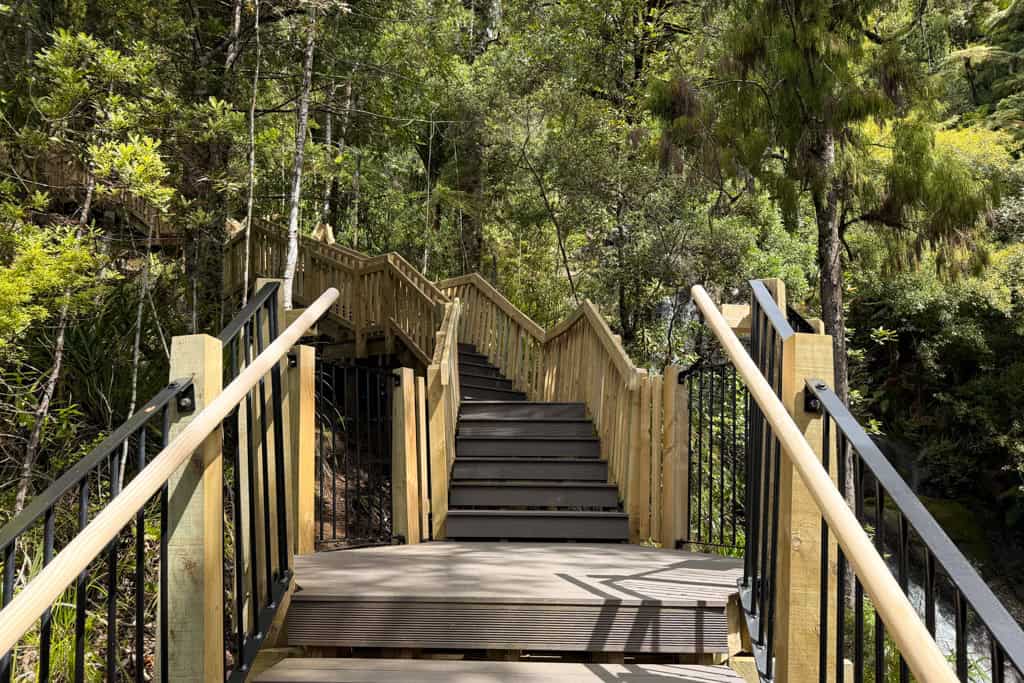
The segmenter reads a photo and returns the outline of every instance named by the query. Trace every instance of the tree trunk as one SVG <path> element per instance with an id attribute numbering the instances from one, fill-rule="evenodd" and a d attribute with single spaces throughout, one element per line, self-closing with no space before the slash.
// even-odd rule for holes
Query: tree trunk
<path id="1" fill-rule="evenodd" d="M 291 186 L 288 231 L 288 248 L 283 283 L 285 309 L 293 309 L 293 285 L 298 256 L 299 207 L 301 195 L 302 171 L 312 77 L 316 30 L 316 10 L 315 5 L 310 11 L 310 19 L 304 56 L 303 79 L 297 116 L 294 159 Z"/>
<path id="2" fill-rule="evenodd" d="M 33 415 L 33 425 L 26 447 L 21 469 L 12 516 L 16 516 L 24 509 L 32 479 L 32 471 L 38 456 L 43 430 L 61 372 L 70 305 L 70 291 L 65 290 L 60 315 L 57 336 L 54 347 L 53 366 Z M 80 238 L 89 220 L 95 188 L 95 178 L 90 170 L 88 177 L 85 197 L 79 221 L 78 235 Z"/>
<path id="3" fill-rule="evenodd" d="M 361 159 L 362 155 L 361 151 L 357 147 L 356 154 L 356 160 L 355 171 L 352 182 L 353 188 L 353 197 L 352 204 L 350 208 L 350 222 L 352 238 L 352 249 L 358 249 L 358 229 L 360 206 L 361 178 Z"/>
<path id="4" fill-rule="evenodd" d="M 239 39 L 241 27 L 242 8 L 243 0 L 234 0 L 231 32 L 230 34 L 225 61 L 225 74 L 231 69 L 239 53 Z"/>
<path id="5" fill-rule="evenodd" d="M 141 338 L 144 315 L 145 305 L 149 293 L 150 267 L 150 256 L 152 252 L 153 238 L 153 228 L 149 225 L 146 243 L 145 260 L 142 276 L 141 288 L 137 304 L 135 332 L 133 344 L 133 351 L 130 402 L 127 413 L 127 419 L 134 414 L 137 402 L 138 377 L 141 351 Z M 120 466 L 118 474 L 118 488 L 120 489 L 124 480 L 124 474 L 128 456 L 128 441 L 124 441 Z"/>
<path id="6" fill-rule="evenodd" d="M 244 269 L 242 297 L 243 309 L 247 303 L 249 280 L 251 229 L 253 220 L 254 198 L 256 179 L 255 173 L 256 157 L 255 114 L 257 101 L 261 55 L 260 18 L 260 0 L 255 0 L 255 62 L 249 113 L 248 186 L 247 204 L 245 226 Z"/>

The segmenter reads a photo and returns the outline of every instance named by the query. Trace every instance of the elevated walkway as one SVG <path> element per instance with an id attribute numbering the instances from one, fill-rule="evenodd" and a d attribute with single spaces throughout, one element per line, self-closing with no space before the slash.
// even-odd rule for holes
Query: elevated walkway
<path id="1" fill-rule="evenodd" d="M 305 647 L 402 648 L 447 651 L 487 650 L 617 654 L 729 655 L 730 636 L 738 643 L 739 633 L 730 634 L 727 609 L 742 573 L 742 561 L 720 556 L 626 545 L 526 543 L 434 542 L 416 545 L 361 549 L 299 556 L 294 560 L 296 589 L 287 618 L 288 645 Z"/>

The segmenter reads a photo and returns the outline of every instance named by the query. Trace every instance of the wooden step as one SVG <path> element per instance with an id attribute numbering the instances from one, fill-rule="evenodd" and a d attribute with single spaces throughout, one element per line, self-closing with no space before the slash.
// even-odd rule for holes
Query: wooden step
<path id="1" fill-rule="evenodd" d="M 460 386 L 465 387 L 496 389 L 508 391 L 516 391 L 515 387 L 512 381 L 500 376 L 492 376 L 468 373 L 464 373 L 460 371 Z"/>
<path id="2" fill-rule="evenodd" d="M 504 481 L 457 481 L 450 489 L 449 508 L 470 507 L 594 508 L 613 509 L 619 506 L 617 487 L 613 484 L 589 482 Z"/>
<path id="3" fill-rule="evenodd" d="M 558 438 L 581 437 L 596 437 L 592 422 L 586 418 L 482 418 L 466 416 L 459 420 L 458 429 L 458 436 L 471 437 L 482 437 L 499 439 L 506 438 L 536 438 L 547 437 Z"/>
<path id="4" fill-rule="evenodd" d="M 740 683 L 744 680 L 726 666 L 659 664 L 650 665 L 630 664 L 590 664 L 535 661 L 531 662 L 499 662 L 456 660 L 400 659 L 335 659 L 296 658 L 284 660 L 254 679 L 259 683 L 427 683 L 604 683 L 615 681 L 637 683 Z"/>
<path id="5" fill-rule="evenodd" d="M 488 357 L 484 354 L 460 350 L 458 356 L 459 362 L 461 363 L 466 362 L 476 364 L 491 365 Z"/>
<path id="6" fill-rule="evenodd" d="M 459 361 L 459 369 L 460 375 L 472 375 L 492 377 L 503 377 L 501 371 L 492 365 L 463 362 Z"/>
<path id="7" fill-rule="evenodd" d="M 452 478 L 453 482 L 461 480 L 527 480 L 568 481 L 607 481 L 607 464 L 599 460 L 566 458 L 527 458 L 469 457 L 457 456 L 453 469 Z"/>
<path id="8" fill-rule="evenodd" d="M 629 540 L 628 514 L 619 512 L 595 511 L 498 510 L 475 510 L 453 509 L 448 511 L 446 532 L 448 539 L 565 540 L 622 542 Z"/>
<path id="9" fill-rule="evenodd" d="M 600 458 L 600 442 L 595 436 L 554 438 L 548 437 L 526 438 L 522 437 L 512 438 L 494 438 L 487 436 L 463 436 L 461 423 L 460 432 L 456 441 L 456 449 L 457 457 L 510 457 L 533 458 L 573 458 L 596 459 Z"/>
<path id="10" fill-rule="evenodd" d="M 468 343 L 460 342 L 457 348 L 459 352 L 477 353 L 475 345 Z"/>
<path id="11" fill-rule="evenodd" d="M 461 416 L 468 418 L 537 418 L 543 419 L 562 418 L 586 418 L 586 408 L 584 403 L 553 403 L 518 401 L 514 402 L 494 401 L 481 401 L 462 405 Z"/>
<path id="12" fill-rule="evenodd" d="M 460 383 L 461 395 L 463 400 L 472 401 L 476 400 L 487 401 L 525 401 L 526 397 L 525 393 L 518 391 L 514 391 L 474 386 L 468 386 L 464 383 Z"/>

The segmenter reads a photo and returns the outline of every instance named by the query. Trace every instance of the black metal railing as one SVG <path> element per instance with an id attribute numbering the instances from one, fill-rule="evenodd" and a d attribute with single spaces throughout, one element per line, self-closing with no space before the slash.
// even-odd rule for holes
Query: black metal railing
<path id="1" fill-rule="evenodd" d="M 773 678 L 775 646 L 776 580 L 778 564 L 779 490 L 781 458 L 781 447 L 771 425 L 756 402 L 748 395 L 746 410 L 746 439 L 747 480 L 745 506 L 747 511 L 743 577 L 740 589 L 741 602 L 746 618 L 758 670 L 765 679 Z M 763 283 L 755 280 L 750 282 L 752 290 L 749 350 L 753 360 L 777 396 L 781 396 L 783 343 L 796 333 Z"/>
<path id="2" fill-rule="evenodd" d="M 167 569 L 169 507 L 166 483 L 42 617 L 37 631 L 26 633 L 16 648 L 0 657 L 0 683 L 17 680 L 136 680 L 168 680 L 168 600 Z M 291 580 L 285 482 L 285 457 L 282 373 L 277 363 L 223 423 L 224 499 L 225 672 L 228 681 L 244 680 Z M 0 557 L 3 563 L 0 607 L 10 604 L 17 591 L 131 482 L 168 443 L 174 418 L 195 411 L 196 399 L 191 378 L 172 382 L 40 494 L 0 530 Z M 266 284 L 222 332 L 225 385 L 233 379 L 278 336 L 278 283 Z"/>
<path id="3" fill-rule="evenodd" d="M 391 470 L 392 466 L 391 403 L 395 378 L 391 370 L 326 361 L 321 357 L 317 363 L 316 399 L 317 419 L 315 504 L 316 543 L 319 548 L 358 547 L 391 543 L 393 539 Z"/>
<path id="4" fill-rule="evenodd" d="M 823 415 L 821 446 L 825 468 L 833 462 L 839 489 L 851 501 L 858 520 L 873 536 L 874 542 L 942 650 L 947 654 L 960 681 L 1020 681 L 1024 666 L 1024 633 L 1015 621 L 835 393 L 821 380 L 811 379 L 806 382 L 806 404 Z M 822 553 L 819 580 L 821 608 L 819 649 L 821 680 L 844 682 L 844 660 L 853 665 L 853 681 L 907 681 L 910 676 L 906 663 L 886 634 L 885 627 L 840 549 L 836 549 L 838 569 L 832 572 L 827 553 Z M 822 520 L 821 549 L 829 548 L 829 526 Z M 833 632 L 829 633 L 830 609 L 834 611 Z M 829 586 L 830 572 L 838 585 Z M 828 671 L 827 663 L 833 661 L 834 671 Z"/>
<path id="5" fill-rule="evenodd" d="M 285 509 L 286 493 L 283 400 L 283 382 L 280 364 L 275 364 L 267 377 L 262 377 L 224 422 L 224 492 L 225 510 L 224 557 L 226 678 L 230 681 L 244 681 L 292 579 L 289 557 L 290 537 Z M 224 384 L 229 383 L 279 335 L 278 312 L 280 283 L 272 282 L 264 285 L 218 336 L 224 349 Z"/>
<path id="6" fill-rule="evenodd" d="M 696 550 L 708 550 L 728 554 L 739 554 L 745 545 L 745 521 L 746 457 L 745 442 L 747 393 L 735 370 L 719 347 L 704 352 L 702 360 L 680 375 L 680 381 L 688 384 L 688 413 L 687 432 L 689 492 L 687 545 Z"/>
<path id="7" fill-rule="evenodd" d="M 79 682 L 96 679 L 96 671 L 105 670 L 108 679 L 125 678 L 137 681 L 151 680 L 153 627 L 157 620 L 153 607 L 161 616 L 155 630 L 166 641 L 167 585 L 165 573 L 158 570 L 166 561 L 167 486 L 136 514 L 132 529 L 125 528 L 117 540 L 76 581 L 58 604 L 44 612 L 36 633 L 24 645 L 0 658 L 0 681 L 9 682 L 15 674 L 21 680 L 49 681 L 52 677 Z M 0 530 L 0 553 L 3 559 L 2 606 L 12 601 L 17 583 L 23 583 L 39 567 L 48 565 L 58 550 L 131 480 L 168 441 L 172 410 L 187 414 L 194 406 L 192 379 L 180 379 L 169 384 L 102 442 L 46 488 Z M 154 518 L 158 519 L 158 539 L 155 544 L 146 525 Z M 103 640 L 103 656 L 97 656 L 89 643 Z M 121 552 L 131 550 L 125 567 L 121 565 Z"/>

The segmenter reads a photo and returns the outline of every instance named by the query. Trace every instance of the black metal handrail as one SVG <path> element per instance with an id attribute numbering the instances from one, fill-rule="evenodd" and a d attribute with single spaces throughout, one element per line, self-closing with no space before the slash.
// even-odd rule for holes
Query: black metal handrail
<path id="1" fill-rule="evenodd" d="M 939 571 L 945 575 L 953 591 L 955 645 L 953 655 L 957 676 L 964 681 L 968 680 L 970 665 L 967 644 L 968 607 L 977 616 L 990 637 L 991 681 L 999 683 L 1006 679 L 1006 666 L 1013 666 L 1018 677 L 1024 670 L 1024 632 L 836 394 L 820 379 L 808 379 L 806 385 L 807 405 L 820 411 L 824 419 L 822 445 L 825 463 L 834 447 L 838 466 L 840 489 L 847 495 L 846 467 L 847 455 L 852 456 L 854 508 L 859 521 L 875 525 L 875 541 L 880 553 L 885 550 L 885 497 L 896 507 L 897 534 L 895 553 L 896 572 L 904 592 L 908 592 L 911 555 L 911 531 L 924 546 L 924 620 L 930 632 L 935 636 Z M 854 671 L 864 660 L 864 593 L 854 576 Z M 875 619 L 875 680 L 885 671 L 884 628 L 880 619 Z M 873 511 L 865 512 L 866 473 L 874 479 Z M 844 624 L 846 600 L 837 599 L 837 624 Z M 844 595 L 844 560 L 840 551 L 839 594 Z M 827 619 L 823 618 L 820 648 L 827 651 Z M 835 648 L 842 653 L 844 634 L 837 628 Z M 901 678 L 907 677 L 906 666 L 901 657 L 899 664 Z M 828 583 L 822 589 L 823 615 L 827 614 L 825 604 Z M 823 529 L 823 547 L 827 547 L 827 529 Z"/>
<path id="2" fill-rule="evenodd" d="M 171 405 L 174 401 L 180 414 L 190 412 L 194 407 L 192 380 L 184 377 L 170 383 L 97 446 L 53 482 L 0 530 L 0 553 L 3 559 L 2 606 L 6 606 L 13 598 L 19 540 L 43 520 L 43 567 L 53 559 L 55 544 L 55 508 L 69 493 L 77 492 L 79 529 L 89 521 L 90 494 L 99 497 L 104 479 L 111 499 L 117 495 L 125 474 L 121 470 L 121 450 L 134 438 L 136 442 L 134 463 L 124 462 L 125 467 L 133 463 L 137 473 L 147 465 L 146 433 L 152 421 L 159 416 L 160 444 L 167 445 Z M 75 681 L 83 680 L 85 676 L 86 586 L 90 576 L 84 572 L 75 584 Z M 134 584 L 136 606 L 144 606 L 145 570 L 145 513 L 141 509 L 136 517 L 136 543 Z M 52 612 L 46 611 L 40 624 L 38 680 L 49 681 L 51 657 Z M 107 594 L 107 629 L 116 629 L 116 567 L 116 543 L 108 551 Z M 137 673 L 142 674 L 142 619 L 137 619 L 134 653 Z M 10 681 L 12 674 L 11 652 L 0 657 L 0 681 Z M 108 669 L 116 665 L 118 639 L 108 638 L 106 658 Z M 161 572 L 159 588 L 161 615 L 166 615 L 167 584 L 165 574 Z M 166 521 L 167 491 L 165 486 L 160 496 L 161 525 Z M 160 563 L 166 558 L 166 543 L 160 543 Z M 166 633 L 166 622 L 160 624 L 161 633 Z"/>

